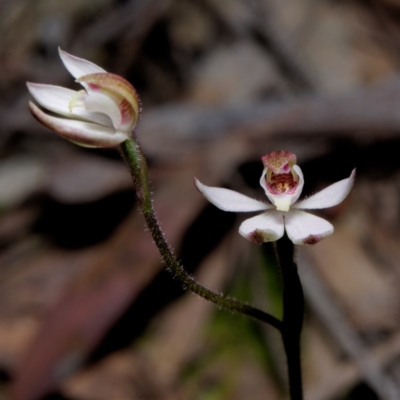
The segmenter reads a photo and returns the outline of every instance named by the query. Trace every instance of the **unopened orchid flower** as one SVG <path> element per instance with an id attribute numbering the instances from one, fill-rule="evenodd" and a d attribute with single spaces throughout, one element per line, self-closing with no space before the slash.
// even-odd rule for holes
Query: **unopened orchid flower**
<path id="1" fill-rule="evenodd" d="M 139 98 L 135 90 L 130 83 L 120 76 L 107 72 L 92 62 L 73 56 L 60 49 L 59 53 L 64 66 L 86 90 L 76 91 L 58 86 L 34 83 L 27 83 L 29 91 L 41 108 L 32 102 L 29 103 L 30 110 L 38 121 L 61 136 L 77 144 L 88 147 L 111 147 L 116 146 L 125 141 L 131 134 L 138 120 L 140 112 Z"/>
<path id="2" fill-rule="evenodd" d="M 296 164 L 296 156 L 292 153 L 285 151 L 276 151 L 262 157 L 264 168 L 261 176 L 260 183 L 270 203 L 259 201 L 225 188 L 209 187 L 195 179 L 196 187 L 210 202 L 222 210 L 234 212 L 243 212 L 266 211 L 261 214 L 246 220 L 240 225 L 239 232 L 242 236 L 251 241 L 260 244 L 264 242 L 275 241 L 281 238 L 286 230 L 287 235 L 294 244 L 314 244 L 333 233 L 334 227 L 326 220 L 301 210 L 320 209 L 335 206 L 344 200 L 352 188 L 355 177 L 355 169 L 348 178 L 337 182 L 302 201 L 298 201 L 303 188 L 304 180 L 302 171 Z"/>

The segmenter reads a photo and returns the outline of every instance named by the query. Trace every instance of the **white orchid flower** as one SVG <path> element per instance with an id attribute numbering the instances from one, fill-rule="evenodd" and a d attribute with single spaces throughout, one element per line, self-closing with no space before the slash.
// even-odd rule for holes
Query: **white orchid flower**
<path id="1" fill-rule="evenodd" d="M 303 188 L 304 180 L 302 171 L 296 164 L 296 156 L 292 153 L 284 151 L 278 151 L 266 155 L 262 157 L 264 169 L 260 180 L 260 184 L 264 190 L 267 197 L 271 203 L 262 202 L 225 188 L 209 187 L 203 184 L 195 178 L 195 184 L 199 191 L 213 204 L 222 210 L 234 212 L 242 212 L 267 211 L 244 221 L 239 228 L 239 233 L 247 239 L 258 244 L 280 239 L 284 234 L 285 229 L 288 236 L 294 244 L 314 244 L 333 233 L 334 227 L 326 220 L 301 210 L 320 209 L 335 206 L 344 200 L 352 188 L 355 178 L 355 170 L 353 170 L 349 178 L 336 182 L 314 195 L 304 200 L 297 202 Z"/>
<path id="2" fill-rule="evenodd" d="M 106 72 L 105 70 L 91 62 L 71 55 L 59 49 L 60 57 L 66 68 L 86 90 L 76 91 L 58 86 L 34 83 L 26 83 L 29 91 L 41 108 L 32 102 L 28 103 L 30 110 L 35 118 L 44 125 L 66 139 L 86 147 L 111 147 L 119 145 L 130 136 L 138 120 L 140 112 L 140 103 L 138 95 L 132 85 L 120 76 Z"/>

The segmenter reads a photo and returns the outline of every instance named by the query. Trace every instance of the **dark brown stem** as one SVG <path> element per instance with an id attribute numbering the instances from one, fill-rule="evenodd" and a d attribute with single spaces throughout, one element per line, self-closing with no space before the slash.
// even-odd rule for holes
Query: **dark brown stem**
<path id="1" fill-rule="evenodd" d="M 300 347 L 300 341 L 304 312 L 304 299 L 302 287 L 298 274 L 296 265 L 294 262 L 294 245 L 286 235 L 276 242 L 276 249 L 281 268 L 283 283 L 283 305 L 284 311 L 282 328 L 281 333 L 287 358 L 290 394 L 291 400 L 303 400 L 302 381 Z"/>

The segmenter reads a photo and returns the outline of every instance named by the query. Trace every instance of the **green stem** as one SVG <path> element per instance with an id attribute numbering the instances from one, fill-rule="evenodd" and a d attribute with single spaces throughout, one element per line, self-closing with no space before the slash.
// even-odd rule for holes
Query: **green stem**
<path id="1" fill-rule="evenodd" d="M 146 159 L 143 155 L 137 142 L 133 139 L 127 139 L 121 146 L 122 153 L 130 169 L 136 191 L 138 202 L 154 241 L 160 252 L 164 262 L 168 268 L 173 274 L 182 283 L 183 287 L 229 311 L 244 314 L 250 317 L 268 324 L 281 331 L 282 327 L 282 322 L 273 316 L 265 312 L 253 307 L 242 303 L 237 300 L 223 296 L 208 289 L 201 285 L 189 274 L 185 270 L 176 259 L 170 247 L 165 239 L 159 223 L 155 214 L 150 193 Z"/>
<path id="2" fill-rule="evenodd" d="M 291 400 L 303 400 L 300 348 L 300 341 L 304 312 L 304 299 L 303 292 L 296 265 L 294 262 L 294 245 L 286 235 L 276 242 L 276 248 L 281 268 L 283 283 L 283 304 L 284 308 L 283 323 L 281 333 L 287 358 L 290 394 Z"/>

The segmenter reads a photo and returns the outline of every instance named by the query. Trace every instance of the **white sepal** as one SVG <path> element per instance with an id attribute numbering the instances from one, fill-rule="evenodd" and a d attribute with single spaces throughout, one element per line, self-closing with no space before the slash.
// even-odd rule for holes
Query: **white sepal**
<path id="1" fill-rule="evenodd" d="M 37 120 L 66 139 L 83 146 L 92 147 L 113 147 L 119 145 L 128 138 L 128 133 L 116 131 L 114 129 L 89 122 L 64 118 L 60 118 L 52 116 L 44 112 L 32 102 L 29 102 L 29 107 L 31 112 Z"/>
<path id="2" fill-rule="evenodd" d="M 291 210 L 287 213 L 285 213 L 285 226 L 287 234 L 294 244 L 300 245 L 303 244 L 314 244 L 333 233 L 334 227 L 326 220 L 306 212 L 298 210 Z"/>
<path id="3" fill-rule="evenodd" d="M 270 210 L 261 214 L 246 220 L 239 226 L 239 232 L 242 236 L 251 241 L 258 244 L 271 241 L 275 241 L 281 238 L 284 233 L 284 228 L 283 213 L 278 211 Z"/>
<path id="4" fill-rule="evenodd" d="M 89 61 L 72 55 L 64 51 L 59 48 L 59 54 L 62 61 L 68 71 L 77 79 L 85 75 L 97 73 L 106 73 L 107 71 L 95 64 Z"/>
<path id="5" fill-rule="evenodd" d="M 68 116 L 74 116 L 69 107 L 70 99 L 77 95 L 76 91 L 58 86 L 52 85 L 42 84 L 27 82 L 27 86 L 30 93 L 37 102 L 43 107 L 53 112 L 61 114 Z"/>
<path id="6" fill-rule="evenodd" d="M 71 108 L 71 100 L 81 94 L 80 93 L 66 88 L 52 85 L 32 83 L 28 82 L 27 85 L 29 91 L 38 104 L 44 108 L 55 113 L 71 118 L 76 118 L 90 122 L 97 123 L 109 127 L 114 127 L 109 116 L 103 113 L 91 112 L 83 107 L 75 107 Z M 86 93 L 82 94 L 86 97 Z"/>
<path id="7" fill-rule="evenodd" d="M 201 183 L 198 179 L 194 178 L 194 181 L 197 188 L 212 204 L 224 211 L 239 212 L 248 212 L 266 210 L 272 208 L 272 206 L 239 193 L 228 189 L 215 187 L 210 187 Z"/>
<path id="8" fill-rule="evenodd" d="M 293 208 L 300 209 L 320 209 L 325 208 L 332 207 L 342 202 L 346 198 L 350 191 L 354 183 L 356 171 L 354 168 L 349 178 L 344 179 L 333 184 L 306 199 L 299 202 L 294 205 Z"/>

